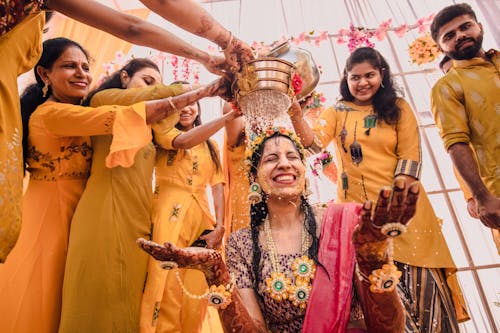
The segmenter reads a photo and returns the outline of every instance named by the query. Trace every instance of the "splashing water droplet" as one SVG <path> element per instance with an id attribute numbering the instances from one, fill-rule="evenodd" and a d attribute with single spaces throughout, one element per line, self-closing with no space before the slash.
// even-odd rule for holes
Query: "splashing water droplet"
<path id="1" fill-rule="evenodd" d="M 246 130 L 248 134 L 253 133 L 260 134 L 262 130 L 272 126 L 277 127 L 284 127 L 289 129 L 293 129 L 290 118 L 287 113 L 287 111 L 291 104 L 291 100 L 289 96 L 282 92 L 274 90 L 257 90 L 241 98 L 240 103 L 241 108 L 248 121 L 246 123 Z"/>

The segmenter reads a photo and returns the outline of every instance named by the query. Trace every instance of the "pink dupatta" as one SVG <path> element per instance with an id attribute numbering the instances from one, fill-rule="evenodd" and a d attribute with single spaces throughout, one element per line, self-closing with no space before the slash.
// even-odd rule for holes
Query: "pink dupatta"
<path id="1" fill-rule="evenodd" d="M 358 223 L 362 205 L 354 203 L 330 204 L 324 214 L 321 229 L 318 259 L 323 267 L 317 267 L 302 329 L 302 333 L 344 333 L 348 324 L 351 307 L 354 265 L 355 259 L 354 246 L 352 242 L 352 234 L 355 227 Z"/>

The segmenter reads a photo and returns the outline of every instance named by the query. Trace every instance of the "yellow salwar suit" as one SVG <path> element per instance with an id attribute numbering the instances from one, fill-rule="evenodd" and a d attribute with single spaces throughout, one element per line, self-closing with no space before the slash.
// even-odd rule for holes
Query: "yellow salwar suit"
<path id="1" fill-rule="evenodd" d="M 244 159 L 246 146 L 244 142 L 239 145 L 234 147 L 230 147 L 225 144 L 223 153 L 224 157 L 223 164 L 224 174 L 229 185 L 228 198 L 227 202 L 229 207 L 226 207 L 227 214 L 226 229 L 232 232 L 236 231 L 242 228 L 246 228 L 250 226 L 250 203 L 248 199 L 250 185 L 244 163 Z"/>
<path id="2" fill-rule="evenodd" d="M 338 179 L 337 198 L 338 202 L 357 202 L 362 203 L 368 200 L 376 201 L 381 187 L 391 185 L 395 176 L 398 160 L 421 162 L 420 140 L 417 121 L 410 106 L 403 99 L 399 99 L 398 104 L 401 109 L 401 116 L 396 125 L 390 125 L 378 119 L 374 128 L 364 127 L 366 117 L 373 114 L 373 105 L 359 106 L 345 100 L 323 111 L 314 126 L 313 131 L 323 147 L 334 141 L 338 163 Z M 436 215 L 424 190 L 421 186 L 415 215 L 410 222 L 405 233 L 394 239 L 394 260 L 408 265 L 429 268 L 445 268 L 447 275 L 447 282 L 452 292 L 454 305 L 459 321 L 468 319 L 464 300 L 455 274 L 456 268 L 441 230 L 441 221 Z M 363 160 L 358 164 L 352 160 L 349 146 L 355 141 L 361 145 Z M 344 128 L 347 132 L 343 143 L 341 136 Z"/>
<path id="3" fill-rule="evenodd" d="M 27 16 L 11 30 L 0 37 L 0 263 L 4 262 L 16 242 L 20 232 L 22 211 L 23 175 L 22 140 L 22 126 L 17 79 L 19 75 L 31 69 L 39 59 L 42 49 L 42 31 L 45 23 L 44 14 L 39 12 Z M 10 5 L 2 1 L 4 6 Z"/>
<path id="4" fill-rule="evenodd" d="M 205 142 L 190 149 L 175 149 L 172 145 L 173 140 L 183 132 L 175 128 L 168 131 L 159 124 L 154 129 L 155 140 L 163 149 L 159 150 L 156 165 L 156 181 L 153 205 L 153 240 L 159 243 L 171 242 L 180 247 L 190 246 L 201 234 L 205 230 L 214 229 L 215 220 L 211 213 L 206 193 L 207 185 L 211 186 L 225 182 L 222 172 L 211 159 L 210 152 Z M 200 331 L 207 311 L 207 299 L 199 300 L 193 299 L 184 294 L 177 280 L 176 271 L 168 271 L 161 269 L 157 261 L 150 257 L 148 268 L 148 276 L 141 308 L 141 333 L 150 332 L 186 332 L 195 333 Z M 203 273 L 196 270 L 179 269 L 178 273 L 181 280 L 188 291 L 193 294 L 198 295 L 205 293 L 208 287 Z M 211 142 L 216 148 L 216 142 Z"/>
<path id="5" fill-rule="evenodd" d="M 61 294 L 71 218 L 85 186 L 90 170 L 92 151 L 89 135 L 112 133 L 114 140 L 121 141 L 126 138 L 130 143 L 135 141 L 134 134 L 124 130 L 124 126 L 143 120 L 139 114 L 144 106 L 122 108 L 117 115 L 116 107 L 87 108 L 79 106 L 48 101 L 37 108 L 30 118 L 27 161 L 29 165 L 30 179 L 23 205 L 23 222 L 19 240 L 5 263 L 0 266 L 0 312 L 3 318 L 0 322 L 0 333 L 52 333 L 57 332 L 61 309 Z M 121 164 L 127 154 L 127 146 L 121 146 L 118 151 L 111 152 L 110 156 L 116 164 Z"/>
<path id="6" fill-rule="evenodd" d="M 127 160 L 127 165 L 112 167 L 108 155 L 113 146 L 111 136 L 92 136 L 93 155 L 91 172 L 86 187 L 73 216 L 63 288 L 62 312 L 59 332 L 76 333 L 102 332 L 117 333 L 138 332 L 140 305 L 146 274 L 148 256 L 136 244 L 136 238 L 149 238 L 151 233 L 152 176 L 155 157 L 155 149 L 152 143 L 151 128 L 144 122 L 122 127 L 130 135 L 138 135 L 142 139 L 135 146 L 136 154 Z M 168 87 L 155 87 L 127 89 L 110 89 L 99 92 L 91 99 L 91 106 L 111 104 L 125 105 L 148 99 L 171 96 L 182 92 L 179 85 Z M 126 136 L 122 144 L 126 144 L 130 141 Z"/>

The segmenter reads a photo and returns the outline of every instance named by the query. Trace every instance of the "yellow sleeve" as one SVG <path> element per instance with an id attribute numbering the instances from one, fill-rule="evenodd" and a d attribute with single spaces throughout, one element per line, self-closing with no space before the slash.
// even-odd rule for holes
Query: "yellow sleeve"
<path id="1" fill-rule="evenodd" d="M 173 142 L 175 138 L 179 135 L 183 133 L 182 131 L 174 127 L 169 125 L 165 120 L 163 122 L 155 124 L 154 129 L 153 127 L 155 142 L 158 144 L 164 149 L 169 150 L 175 150 L 178 148 L 173 147 Z M 168 119 L 171 117 L 167 118 Z"/>
<path id="2" fill-rule="evenodd" d="M 322 147 L 327 147 L 334 138 L 336 129 L 336 111 L 333 107 L 329 107 L 322 112 L 319 117 L 316 121 L 313 127 L 313 131 L 316 138 L 319 139 L 322 144 Z"/>
<path id="3" fill-rule="evenodd" d="M 450 73 L 439 80 L 432 89 L 431 94 L 431 108 L 436 124 L 439 129 L 440 135 L 443 140 L 446 151 L 452 145 L 456 143 L 464 143 L 468 144 L 470 140 L 470 132 L 468 124 L 468 114 L 463 104 L 464 96 L 459 80 L 453 73 Z"/>
<path id="4" fill-rule="evenodd" d="M 221 163 L 220 168 L 217 169 L 215 173 L 211 176 L 210 186 L 213 186 L 220 183 L 226 183 L 226 181 L 222 168 L 222 163 Z M 217 144 L 214 140 L 210 140 L 218 157 L 219 157 L 219 161 L 221 161 L 220 154 L 220 152 Z"/>
<path id="5" fill-rule="evenodd" d="M 135 88 L 123 89 L 118 88 L 102 90 L 94 95 L 91 100 L 91 106 L 112 105 L 131 105 L 142 101 L 160 99 L 179 95 L 183 93 L 183 84 L 165 85 L 159 84 L 152 86 Z"/>
<path id="6" fill-rule="evenodd" d="M 420 138 L 417 120 L 409 104 L 403 99 L 399 99 L 397 103 L 401 110 L 401 116 L 397 124 L 397 149 L 396 153 L 399 160 L 410 160 L 418 162 L 421 162 L 421 147 Z"/>
<path id="7" fill-rule="evenodd" d="M 50 102 L 46 102 L 37 108 L 36 112 L 37 116 L 41 117 L 48 131 L 57 136 L 87 136 L 104 135 L 113 134 L 113 140 L 110 147 L 110 152 L 106 159 L 106 167 L 113 167 L 118 166 L 129 167 L 134 163 L 135 153 L 152 140 L 151 131 L 146 122 L 145 102 L 139 103 L 129 106 L 121 106 L 111 105 L 96 107 L 87 107 L 62 103 Z"/>

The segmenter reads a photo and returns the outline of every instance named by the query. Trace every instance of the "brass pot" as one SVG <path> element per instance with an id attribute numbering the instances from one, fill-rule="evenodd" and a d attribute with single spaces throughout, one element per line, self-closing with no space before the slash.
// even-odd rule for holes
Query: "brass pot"
<path id="1" fill-rule="evenodd" d="M 237 98 L 240 98 L 258 90 L 276 90 L 290 95 L 290 83 L 293 72 L 294 74 L 295 66 L 291 63 L 283 59 L 264 57 L 248 62 L 243 68 L 241 72 L 236 75 L 236 79 L 233 83 L 232 89 Z"/>
<path id="2" fill-rule="evenodd" d="M 296 94 L 297 100 L 302 100 L 313 92 L 319 82 L 320 74 L 317 66 L 310 52 L 304 49 L 296 47 L 292 47 L 288 41 L 279 45 L 270 51 L 270 52 L 267 56 L 281 59 L 291 63 L 295 66 L 295 70 L 300 76 L 302 80 L 302 89 Z"/>

